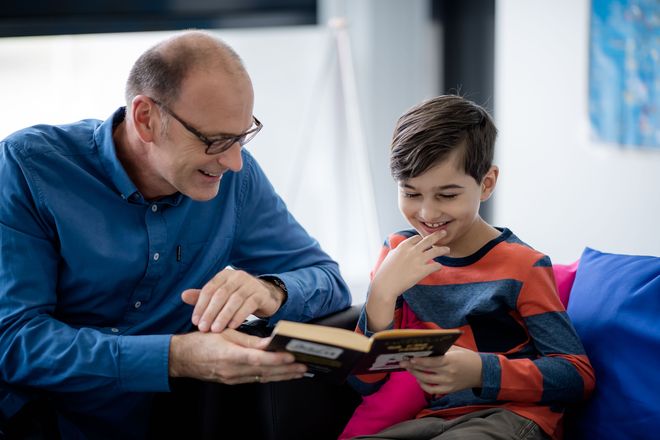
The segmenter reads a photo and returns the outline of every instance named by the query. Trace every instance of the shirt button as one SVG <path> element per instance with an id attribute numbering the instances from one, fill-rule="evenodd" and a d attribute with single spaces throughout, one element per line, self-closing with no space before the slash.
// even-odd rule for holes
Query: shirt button
<path id="1" fill-rule="evenodd" d="M 111 328 L 110 330 L 112 331 L 110 332 L 117 333 L 119 332 L 119 329 L 117 328 Z"/>
<path id="2" fill-rule="evenodd" d="M 154 261 L 158 261 L 160 256 L 159 253 L 155 253 L 153 256 Z"/>
<path id="3" fill-rule="evenodd" d="M 134 304 L 135 309 L 137 309 L 141 307 L 141 303 L 142 302 L 138 301 Z"/>
<path id="4" fill-rule="evenodd" d="M 156 212 L 158 209 L 157 205 L 155 204 L 154 203 L 151 207 L 152 212 Z"/>

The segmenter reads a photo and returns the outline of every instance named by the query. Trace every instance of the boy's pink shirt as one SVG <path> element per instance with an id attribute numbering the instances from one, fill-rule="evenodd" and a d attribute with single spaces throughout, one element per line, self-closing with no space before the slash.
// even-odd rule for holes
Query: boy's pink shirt
<path id="1" fill-rule="evenodd" d="M 426 396 L 414 377 L 406 371 L 392 373 L 387 381 L 378 391 L 371 395 L 363 397 L 363 401 L 357 408 L 344 430 L 339 436 L 339 440 L 349 439 L 356 436 L 374 434 L 394 424 L 413 419 L 419 412 L 427 406 Z M 579 260 L 571 264 L 553 264 L 553 270 L 561 302 L 566 308 L 579 262 Z"/>

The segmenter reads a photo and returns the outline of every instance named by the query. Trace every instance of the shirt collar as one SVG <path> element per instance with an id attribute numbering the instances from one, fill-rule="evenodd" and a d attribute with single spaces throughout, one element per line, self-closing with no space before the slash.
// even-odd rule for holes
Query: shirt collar
<path id="1" fill-rule="evenodd" d="M 113 137 L 114 130 L 120 123 L 124 121 L 126 113 L 126 107 L 120 107 L 110 117 L 97 127 L 94 133 L 94 140 L 97 146 L 99 152 L 102 165 L 121 197 L 129 202 L 133 203 L 144 204 L 149 203 L 144 198 L 130 178 L 118 158 L 116 152 L 116 146 Z M 183 196 L 179 193 L 162 198 L 157 202 L 177 206 L 181 201 Z"/>

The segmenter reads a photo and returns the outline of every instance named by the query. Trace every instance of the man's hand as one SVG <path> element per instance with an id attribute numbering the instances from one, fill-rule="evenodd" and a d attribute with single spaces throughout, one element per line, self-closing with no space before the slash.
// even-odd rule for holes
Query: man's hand
<path id="1" fill-rule="evenodd" d="M 418 358 L 414 358 L 409 361 L 403 361 L 400 365 L 408 370 L 412 375 L 416 377 L 422 389 L 431 394 L 445 394 L 471 388 L 478 388 L 482 386 L 482 361 L 478 353 L 458 346 L 452 346 L 444 356 Z"/>
<path id="2" fill-rule="evenodd" d="M 264 339 L 242 333 L 230 328 L 219 334 L 195 332 L 187 334 L 172 336 L 169 354 L 169 376 L 174 377 L 186 377 L 228 384 L 280 381 L 301 378 L 306 370 L 305 366 L 294 362 L 294 357 L 289 353 L 279 353 L 262 351 L 269 343 L 269 338 Z"/>
<path id="3" fill-rule="evenodd" d="M 261 280 L 243 271 L 226 268 L 218 273 L 201 289 L 188 289 L 182 293 L 182 298 L 185 303 L 195 306 L 192 315 L 192 322 L 202 332 L 221 332 L 227 327 L 235 329 L 243 323 L 246 318 L 252 314 L 261 317 L 269 317 L 276 313 L 285 299 L 283 291 L 270 283 Z"/>

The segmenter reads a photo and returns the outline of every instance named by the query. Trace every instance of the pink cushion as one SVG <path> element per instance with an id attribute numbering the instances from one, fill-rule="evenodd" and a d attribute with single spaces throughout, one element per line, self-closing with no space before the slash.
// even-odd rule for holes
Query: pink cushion
<path id="1" fill-rule="evenodd" d="M 564 307 L 567 307 L 570 295 L 570 292 L 575 279 L 577 268 L 578 268 L 579 260 L 578 260 L 573 263 L 565 265 L 563 264 L 554 264 L 553 267 L 554 274 L 558 290 L 559 297 Z"/>
<path id="2" fill-rule="evenodd" d="M 343 432 L 339 437 L 339 440 L 348 439 L 360 435 L 375 434 L 399 422 L 412 419 L 423 409 L 427 406 L 427 402 L 424 391 L 419 387 L 415 378 L 406 371 L 391 373 L 387 382 L 374 394 L 364 397 L 362 403 L 358 406 Z M 563 305 L 567 306 L 578 265 L 579 260 L 571 264 L 554 264 L 553 268 L 558 290 L 558 294 Z"/>
<path id="3" fill-rule="evenodd" d="M 355 436 L 373 434 L 397 423 L 412 419 L 423 409 L 427 406 L 427 402 L 424 391 L 419 387 L 415 378 L 406 371 L 391 373 L 389 378 L 376 393 L 363 397 L 363 402 L 358 406 L 339 439 L 349 439 Z"/>

